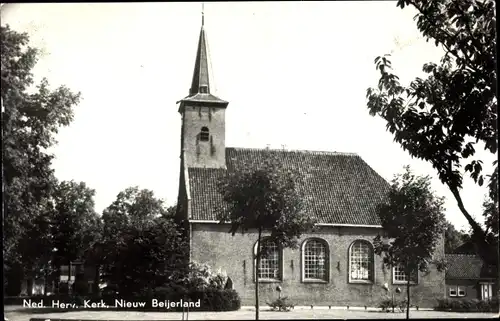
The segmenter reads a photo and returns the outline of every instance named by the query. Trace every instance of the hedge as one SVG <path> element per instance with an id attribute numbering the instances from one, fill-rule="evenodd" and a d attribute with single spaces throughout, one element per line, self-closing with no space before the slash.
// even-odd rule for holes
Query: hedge
<path id="1" fill-rule="evenodd" d="M 456 300 L 448 299 L 442 299 L 438 300 L 438 303 L 434 310 L 439 311 L 465 312 L 499 312 L 499 305 L 498 298 L 494 298 L 491 300 L 463 299 L 454 299 Z"/>
<path id="2" fill-rule="evenodd" d="M 155 291 L 155 293 L 142 295 L 130 296 L 113 295 L 91 296 L 71 296 L 65 295 L 18 297 L 8 297 L 4 299 L 4 305 L 22 305 L 30 300 L 35 303 L 43 302 L 43 309 L 51 308 L 58 311 L 65 310 L 85 309 L 86 310 L 120 310 L 143 311 L 161 311 L 161 312 L 186 310 L 189 304 L 189 311 L 232 311 L 240 309 L 241 305 L 241 301 L 237 292 L 232 289 L 209 289 L 201 291 L 192 291 L 183 293 L 176 291 Z M 75 304 L 66 308 L 57 307 L 57 302 L 62 303 Z M 123 302 L 124 306 L 117 305 L 116 302 Z M 153 303 L 158 303 L 154 307 Z"/>

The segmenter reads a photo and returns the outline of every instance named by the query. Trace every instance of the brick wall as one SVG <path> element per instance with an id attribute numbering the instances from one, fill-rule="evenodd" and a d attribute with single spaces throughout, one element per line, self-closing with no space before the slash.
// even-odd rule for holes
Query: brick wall
<path id="1" fill-rule="evenodd" d="M 324 227 L 318 231 L 301 238 L 299 245 L 310 236 L 323 239 L 328 243 L 330 252 L 329 263 L 329 281 L 325 283 L 305 283 L 301 281 L 301 249 L 283 249 L 283 281 L 278 283 L 264 283 L 260 285 L 261 305 L 278 297 L 275 287 L 279 284 L 283 290 L 282 295 L 291 298 L 296 305 L 369 306 L 377 306 L 387 293 L 382 286 L 387 282 L 390 288 L 400 287 L 403 291 L 397 297 L 404 298 L 406 294 L 404 285 L 392 285 L 392 271 L 383 267 L 381 258 L 375 255 L 374 280 L 373 284 L 355 284 L 349 283 L 348 272 L 348 253 L 351 243 L 357 240 L 366 240 L 371 242 L 380 230 L 372 228 Z M 243 305 L 254 305 L 254 274 L 253 251 L 257 237 L 257 233 L 237 234 L 233 237 L 228 231 L 228 226 L 213 224 L 200 224 L 192 223 L 192 239 L 191 258 L 195 261 L 208 264 L 215 269 L 222 268 L 232 278 L 235 290 L 241 295 Z M 437 298 L 444 298 L 445 290 L 444 272 L 439 272 L 434 269 L 427 276 L 420 273 L 418 285 L 412 287 L 412 302 L 421 307 L 434 307 Z M 436 255 L 444 256 L 444 245 L 442 241 Z"/>
<path id="2" fill-rule="evenodd" d="M 184 110 L 182 128 L 183 128 L 182 137 L 182 147 L 185 151 L 186 162 L 185 166 L 190 167 L 196 167 L 219 168 L 225 166 L 225 108 L 194 106 L 186 106 Z M 200 141 L 197 137 L 200 132 L 202 127 L 208 127 L 210 136 L 209 141 Z"/>

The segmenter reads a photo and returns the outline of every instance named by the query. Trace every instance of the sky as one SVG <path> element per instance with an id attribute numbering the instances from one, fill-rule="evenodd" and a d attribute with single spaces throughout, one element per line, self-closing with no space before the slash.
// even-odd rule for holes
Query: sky
<path id="1" fill-rule="evenodd" d="M 421 36 L 413 19 L 415 12 L 411 8 L 397 9 L 395 1 L 326 2 L 209 2 L 204 5 L 205 21 L 215 94 L 229 103 L 226 115 L 226 143 L 227 147 L 277 148 L 358 153 L 375 171 L 388 181 L 408 163 L 418 175 L 430 175 L 436 195 L 446 197 L 446 218 L 460 229 L 468 226 L 450 191 L 439 181 L 430 164 L 411 158 L 393 139 L 382 119 L 370 116 L 367 108 L 366 89 L 377 85 L 379 77 L 374 64 L 375 57 L 391 52 L 393 66 L 403 85 L 422 75 L 421 66 L 427 62 L 438 62 L 444 51 Z M 179 2 L 175 3 L 109 3 L 7 4 L 1 8 L 1 24 L 29 34 L 32 46 L 42 49 L 40 59 L 33 72 L 36 80 L 47 77 L 53 89 L 64 84 L 84 97 L 75 109 L 75 120 L 57 134 L 58 145 L 51 150 L 56 156 L 52 166 L 58 179 L 82 181 L 95 190 L 96 211 L 100 212 L 114 201 L 119 192 L 131 186 L 150 189 L 169 206 L 176 202 L 178 187 L 181 119 L 176 102 L 187 95 L 191 82 L 201 21 L 202 3 Z M 467 175 L 462 193 L 465 206 L 482 223 L 481 205 L 488 189 L 477 186 Z M 491 163 L 496 157 L 481 151 L 477 153 L 485 162 L 486 174 L 492 171 Z"/>

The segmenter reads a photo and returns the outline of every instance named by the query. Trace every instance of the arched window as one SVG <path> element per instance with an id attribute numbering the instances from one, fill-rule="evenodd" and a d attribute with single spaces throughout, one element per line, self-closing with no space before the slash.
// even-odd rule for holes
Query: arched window
<path id="1" fill-rule="evenodd" d="M 352 282 L 363 282 L 361 283 L 373 282 L 374 278 L 374 262 L 373 249 L 371 244 L 367 241 L 361 240 L 357 240 L 352 243 L 349 249 L 349 281 Z"/>
<path id="2" fill-rule="evenodd" d="M 209 129 L 207 127 L 203 127 L 201 128 L 200 137 L 200 141 L 208 141 L 209 139 Z"/>
<path id="3" fill-rule="evenodd" d="M 265 239 L 261 241 L 261 251 L 262 255 L 260 260 L 260 264 L 258 268 L 257 274 L 259 278 L 259 281 L 282 281 L 282 252 L 280 248 L 275 244 Z M 257 255 L 257 242 L 254 247 L 254 254 Z M 256 264 L 256 258 L 255 261 L 254 267 Z"/>
<path id="4" fill-rule="evenodd" d="M 309 239 L 304 242 L 302 246 L 303 278 L 304 281 L 328 281 L 329 271 L 329 251 L 327 243 L 323 240 L 317 239 Z"/>

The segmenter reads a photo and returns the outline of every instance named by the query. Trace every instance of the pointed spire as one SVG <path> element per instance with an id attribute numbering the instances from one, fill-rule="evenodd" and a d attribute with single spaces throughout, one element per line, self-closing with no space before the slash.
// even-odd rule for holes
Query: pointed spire
<path id="1" fill-rule="evenodd" d="M 209 61 L 207 41 L 204 25 L 204 4 L 202 4 L 202 20 L 195 63 L 191 87 L 190 86 L 189 95 L 180 101 L 179 112 L 182 112 L 183 108 L 183 103 L 189 102 L 206 103 L 219 108 L 226 108 L 229 103 L 211 94 L 210 89 Z"/>
<path id="2" fill-rule="evenodd" d="M 210 93 L 210 86 L 208 64 L 209 66 L 208 60 L 207 49 L 206 36 L 204 28 L 204 9 L 202 6 L 202 24 L 199 39 L 196 59 L 191 88 L 190 89 L 190 95 L 193 95 L 197 93 L 203 93 L 207 94 Z"/>

